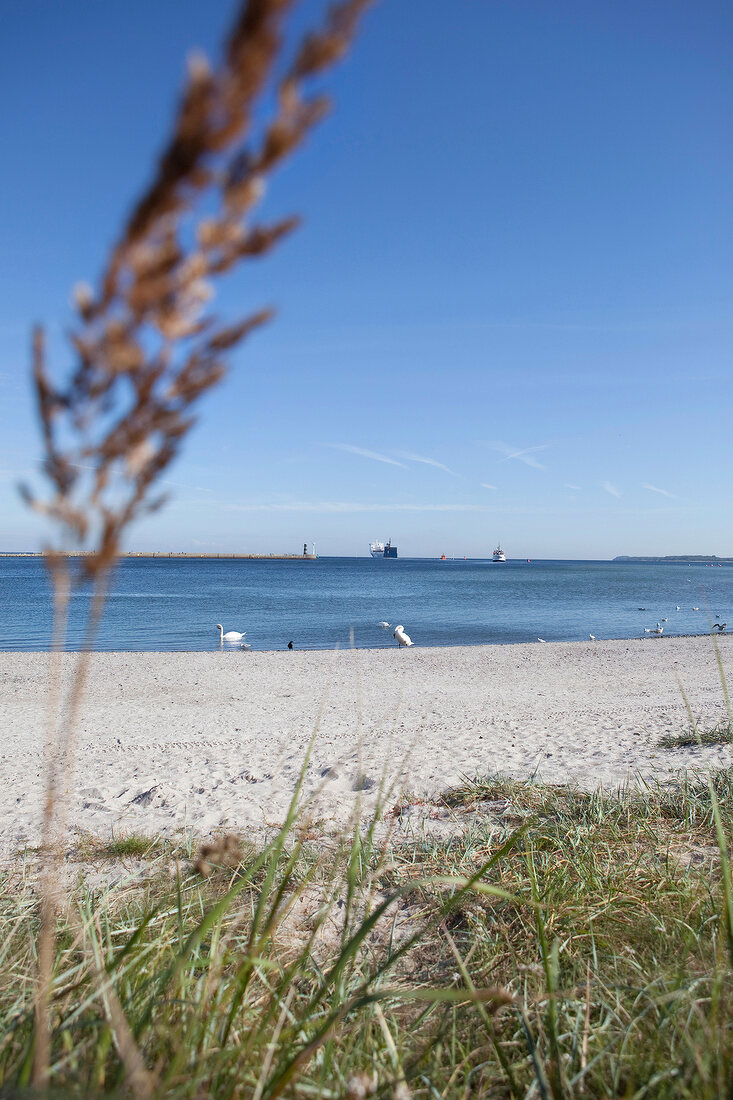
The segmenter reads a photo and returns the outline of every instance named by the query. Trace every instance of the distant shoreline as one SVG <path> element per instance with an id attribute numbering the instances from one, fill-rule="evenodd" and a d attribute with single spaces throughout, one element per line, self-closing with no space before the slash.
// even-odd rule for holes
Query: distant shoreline
<path id="1" fill-rule="evenodd" d="M 180 559 L 203 560 L 274 560 L 315 561 L 319 557 L 315 554 L 284 554 L 280 553 L 260 554 L 248 553 L 206 552 L 147 551 L 139 552 L 129 551 L 118 554 L 119 559 Z M 719 557 L 715 555 L 684 555 L 650 556 L 618 555 L 611 559 L 575 559 L 537 558 L 531 559 L 538 563 L 549 561 L 616 563 L 662 563 L 666 562 L 696 564 L 704 563 L 725 564 L 733 564 L 733 557 Z M 0 558 L 44 558 L 44 553 L 36 551 L 0 551 Z M 66 554 L 71 558 L 90 556 L 90 551 L 79 551 Z M 437 556 L 426 556 L 408 560 L 432 561 L 441 559 Z M 478 557 L 472 558 L 448 559 L 460 561 L 482 561 L 491 559 Z M 531 560 L 520 557 L 507 559 L 509 562 Z M 331 555 L 350 559 L 363 555 Z"/>
<path id="2" fill-rule="evenodd" d="M 699 563 L 729 563 L 733 562 L 733 558 L 729 557 L 719 557 L 715 555 L 678 555 L 656 556 L 641 556 L 619 555 L 612 559 L 613 562 L 622 563 L 628 562 L 637 563 L 650 562 L 648 563 L 667 562 L 690 563 L 696 564 Z"/>

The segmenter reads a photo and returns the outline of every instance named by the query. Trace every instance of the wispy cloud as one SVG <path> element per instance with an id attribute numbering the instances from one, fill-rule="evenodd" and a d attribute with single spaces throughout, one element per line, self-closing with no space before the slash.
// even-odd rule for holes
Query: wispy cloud
<path id="1" fill-rule="evenodd" d="M 196 492 L 210 493 L 214 491 L 213 489 L 206 487 L 194 486 L 184 483 L 182 483 L 168 479 L 161 479 L 159 483 Z"/>
<path id="2" fill-rule="evenodd" d="M 497 490 L 498 487 L 495 485 L 487 483 L 481 483 L 481 487 L 482 487 L 489 490 Z"/>
<path id="3" fill-rule="evenodd" d="M 504 455 L 502 461 L 517 460 L 528 466 L 539 469 L 546 468 L 534 456 L 536 452 L 542 451 L 549 448 L 549 444 L 538 445 L 528 448 L 517 448 L 500 441 L 488 441 L 486 445 Z"/>
<path id="4" fill-rule="evenodd" d="M 664 496 L 670 498 L 675 498 L 675 494 L 669 491 L 659 487 L 647 483 L 643 483 L 642 488 Z"/>
<path id="5" fill-rule="evenodd" d="M 347 444 L 337 443 L 324 443 L 323 446 L 343 451 L 384 463 L 396 466 L 407 469 L 404 463 L 397 460 L 386 455 L 356 446 Z"/>
<path id="6" fill-rule="evenodd" d="M 605 481 L 602 486 L 605 491 L 614 497 L 619 498 L 622 496 L 622 492 L 614 485 L 610 481 Z"/>
<path id="7" fill-rule="evenodd" d="M 420 463 L 428 465 L 444 471 L 454 476 L 459 476 L 455 472 L 442 463 L 434 459 L 409 452 L 397 451 L 396 454 L 401 458 L 407 461 Z"/>
<path id="8" fill-rule="evenodd" d="M 224 510 L 231 511 L 258 512 L 362 513 L 439 512 L 478 512 L 486 510 L 483 506 L 471 504 L 400 504 L 368 503 L 341 501 L 290 501 L 288 502 L 277 502 L 224 505 Z"/>
<path id="9" fill-rule="evenodd" d="M 565 487 L 572 490 L 581 490 L 581 486 L 575 484 L 569 483 L 565 483 Z"/>

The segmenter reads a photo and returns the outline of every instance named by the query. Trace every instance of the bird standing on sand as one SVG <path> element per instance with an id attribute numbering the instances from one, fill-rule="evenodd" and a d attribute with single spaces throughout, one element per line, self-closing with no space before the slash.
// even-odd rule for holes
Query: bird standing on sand
<path id="1" fill-rule="evenodd" d="M 414 644 L 408 635 L 406 634 L 402 625 L 398 625 L 393 632 L 393 637 L 397 640 L 400 647 L 409 647 Z"/>
<path id="2" fill-rule="evenodd" d="M 245 637 L 246 632 L 229 631 L 224 633 L 222 624 L 216 624 L 216 629 L 218 629 L 220 633 L 220 644 L 224 641 L 231 642 L 240 641 Z"/>

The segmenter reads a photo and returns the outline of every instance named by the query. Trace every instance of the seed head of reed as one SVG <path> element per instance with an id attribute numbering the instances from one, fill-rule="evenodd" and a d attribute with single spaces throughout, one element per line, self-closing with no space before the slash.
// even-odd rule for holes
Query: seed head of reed
<path id="1" fill-rule="evenodd" d="M 40 326 L 33 334 L 33 373 L 44 440 L 44 471 L 52 486 L 48 499 L 38 500 L 26 486 L 20 489 L 30 505 L 50 518 L 60 535 L 46 553 L 55 591 L 54 649 L 60 646 L 67 603 L 69 572 L 63 551 L 87 549 L 82 571 L 95 583 L 86 639 L 91 642 L 103 606 L 106 578 L 118 552 L 123 532 L 137 516 L 158 509 L 164 500 L 153 487 L 177 454 L 193 421 L 192 412 L 199 398 L 224 376 L 229 351 L 272 314 L 266 307 L 228 324 L 218 319 L 210 307 L 219 278 L 241 261 L 264 255 L 298 223 L 293 216 L 273 223 L 257 221 L 255 211 L 269 175 L 291 154 L 325 113 L 328 101 L 307 91 L 311 80 L 344 54 L 368 0 L 343 0 L 332 8 L 322 29 L 305 37 L 275 88 L 274 107 L 269 112 L 260 104 L 273 85 L 273 67 L 281 62 L 284 24 L 296 0 L 243 0 L 216 70 L 198 55 L 192 59 L 174 125 L 149 186 L 137 200 L 95 286 L 80 285 L 74 292 L 77 319 L 69 335 L 74 362 L 66 377 L 59 379 L 47 369 L 44 334 Z M 50 677 L 47 749 L 48 774 L 43 819 L 43 867 L 32 1081 L 37 1088 L 47 1084 L 50 1061 L 50 1005 L 56 913 L 56 877 L 52 841 L 65 833 L 62 792 L 73 767 L 73 737 L 89 661 L 84 654 L 76 669 L 65 708 L 59 709 L 59 669 Z M 152 1095 L 139 1052 L 121 1017 L 114 1026 L 132 1091 L 140 1097 Z"/>
<path id="2" fill-rule="evenodd" d="M 254 217 L 269 175 L 295 150 L 328 109 L 325 97 L 308 93 L 308 83 L 345 53 L 367 0 L 348 0 L 333 6 L 322 29 L 305 37 L 276 87 L 275 104 L 263 126 L 253 123 L 260 101 L 273 85 L 273 67 L 280 59 L 285 22 L 296 0 L 246 0 L 237 16 L 216 70 L 199 54 L 192 58 L 171 135 L 161 154 L 152 182 L 137 200 L 95 286 L 77 285 L 74 294 L 77 320 L 69 335 L 75 361 L 67 377 L 58 382 L 47 369 L 43 330 L 36 328 L 33 339 L 33 372 L 44 439 L 44 471 L 52 486 L 49 499 L 39 500 L 25 486 L 21 490 L 28 502 L 55 522 L 61 534 L 56 550 L 90 548 L 83 567 L 88 576 L 105 575 L 116 556 L 123 531 L 138 515 L 158 509 L 165 499 L 153 491 L 156 481 L 173 460 L 193 422 L 192 411 L 199 398 L 222 378 L 231 349 L 272 315 L 263 307 L 234 322 L 222 323 L 211 306 L 219 278 L 241 261 L 263 256 L 298 224 L 294 216 L 267 224 Z M 50 554 L 51 567 L 61 559 Z"/>

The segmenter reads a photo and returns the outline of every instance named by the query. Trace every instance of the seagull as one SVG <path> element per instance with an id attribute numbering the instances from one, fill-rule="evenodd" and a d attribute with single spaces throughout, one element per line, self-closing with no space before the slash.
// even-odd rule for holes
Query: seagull
<path id="1" fill-rule="evenodd" d="M 658 624 L 656 628 L 651 631 L 652 634 L 660 636 L 663 634 L 664 628 L 664 627 Z"/>
<path id="2" fill-rule="evenodd" d="M 545 643 L 546 641 L 547 640 L 540 638 L 542 637 L 538 637 L 537 640 L 538 642 Z"/>
<path id="3" fill-rule="evenodd" d="M 664 617 L 661 621 L 664 623 L 668 622 L 668 618 Z"/>
<path id="4" fill-rule="evenodd" d="M 726 623 L 713 623 L 713 629 L 717 629 L 720 634 L 724 631 L 727 625 L 727 621 Z"/>
<path id="5" fill-rule="evenodd" d="M 250 650 L 252 647 L 250 643 L 245 642 L 240 645 L 240 649 L 245 650 Z"/>
<path id="6" fill-rule="evenodd" d="M 595 635 L 594 635 L 591 633 L 589 633 L 589 639 L 595 641 L 596 639 Z"/>
<path id="7" fill-rule="evenodd" d="M 384 621 L 380 621 L 377 625 L 381 628 L 389 628 L 390 626 L 389 622 Z"/>
<path id="8" fill-rule="evenodd" d="M 224 641 L 231 642 L 240 641 L 245 637 L 246 632 L 229 631 L 224 633 L 222 624 L 216 624 L 216 629 L 218 629 L 220 633 L 220 644 Z"/>
<path id="9" fill-rule="evenodd" d="M 694 611 L 698 611 L 701 609 L 698 607 L 693 607 L 692 610 Z"/>
<path id="10" fill-rule="evenodd" d="M 676 605 L 676 606 L 675 610 L 678 611 L 682 610 L 681 609 L 680 605 Z"/>
<path id="11" fill-rule="evenodd" d="M 639 607 L 638 610 L 641 611 L 646 611 L 646 608 L 644 607 Z"/>
<path id="12" fill-rule="evenodd" d="M 398 625 L 393 632 L 393 636 L 398 642 L 400 647 L 409 647 L 415 645 L 407 634 L 406 634 L 402 625 Z"/>

